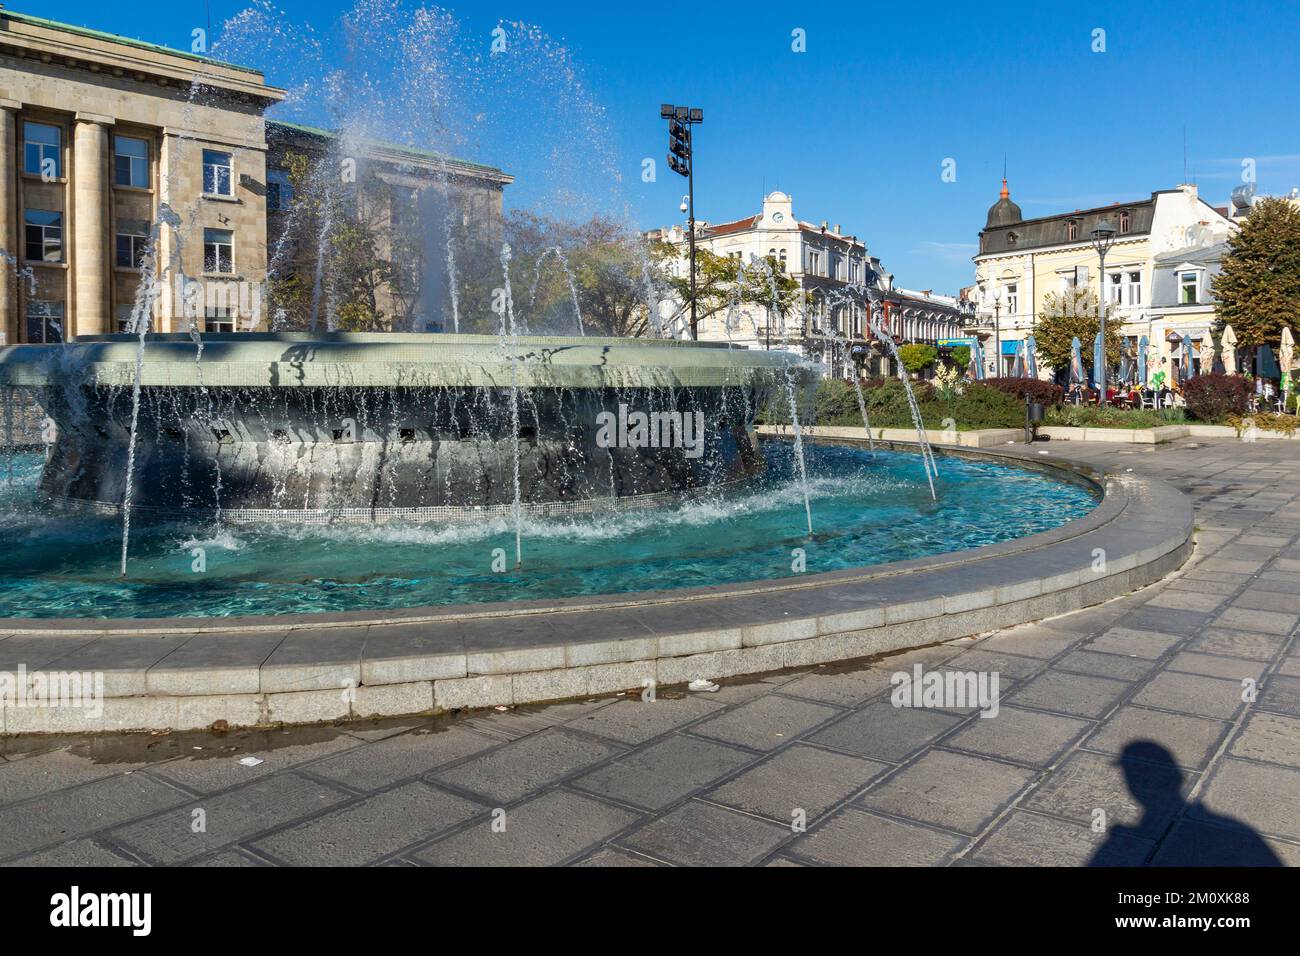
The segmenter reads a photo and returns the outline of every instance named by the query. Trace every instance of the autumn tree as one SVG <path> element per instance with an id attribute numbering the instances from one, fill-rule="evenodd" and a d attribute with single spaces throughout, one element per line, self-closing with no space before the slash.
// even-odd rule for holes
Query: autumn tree
<path id="1" fill-rule="evenodd" d="M 1222 272 L 1212 280 L 1212 291 L 1219 301 L 1218 317 L 1233 327 L 1239 347 L 1278 343 L 1284 326 L 1300 331 L 1300 206 L 1286 199 L 1266 198 L 1255 203 L 1240 230 L 1228 239 L 1228 251 L 1222 259 Z"/>
<path id="2" fill-rule="evenodd" d="M 1097 296 L 1088 288 L 1071 288 L 1060 294 L 1048 293 L 1033 330 L 1037 354 L 1044 364 L 1058 372 L 1069 369 L 1073 340 L 1076 336 L 1080 340 L 1082 358 L 1085 368 L 1091 369 L 1093 361 L 1093 349 L 1098 330 Z M 1111 321 L 1112 307 L 1109 303 L 1106 307 L 1106 356 L 1108 365 L 1112 367 L 1120 362 L 1123 342 L 1118 322 Z"/>

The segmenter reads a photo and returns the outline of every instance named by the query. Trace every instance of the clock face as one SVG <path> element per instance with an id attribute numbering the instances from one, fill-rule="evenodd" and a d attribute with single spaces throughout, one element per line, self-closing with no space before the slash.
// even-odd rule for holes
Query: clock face
<path id="1" fill-rule="evenodd" d="M 783 213 L 779 212 L 775 212 L 772 217 L 774 222 L 781 222 L 785 219 Z"/>

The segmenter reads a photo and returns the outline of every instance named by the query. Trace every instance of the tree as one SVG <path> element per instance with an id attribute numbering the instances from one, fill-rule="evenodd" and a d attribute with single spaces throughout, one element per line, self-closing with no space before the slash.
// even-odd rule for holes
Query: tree
<path id="1" fill-rule="evenodd" d="M 1221 320 L 1232 325 L 1240 347 L 1277 343 L 1284 325 L 1300 331 L 1300 207 L 1284 199 L 1266 198 L 1254 204 L 1241 229 L 1228 240 L 1228 253 L 1223 257 L 1221 273 L 1212 281 L 1212 291 L 1219 301 L 1218 315 Z"/>
<path id="2" fill-rule="evenodd" d="M 707 250 L 696 248 L 696 288 L 697 318 L 701 323 L 718 313 L 729 309 L 736 303 L 758 305 L 775 311 L 772 324 L 778 327 L 804 304 L 800 284 L 785 273 L 783 264 L 774 256 L 746 263 L 737 258 L 718 255 Z M 678 316 L 689 316 L 691 287 L 689 268 L 689 248 L 685 243 L 680 248 L 661 242 L 655 252 L 662 260 L 681 259 L 687 267 L 670 272 L 668 285 L 675 298 L 682 303 Z"/>
<path id="3" fill-rule="evenodd" d="M 967 346 L 957 346 L 950 351 L 949 357 L 953 365 L 960 371 L 964 372 L 969 365 L 971 357 L 971 349 Z"/>
<path id="4" fill-rule="evenodd" d="M 938 357 L 937 349 L 930 344 L 905 344 L 899 348 L 899 358 L 907 371 L 914 374 L 918 373 L 934 364 Z"/>
<path id="5" fill-rule="evenodd" d="M 1094 343 L 1098 330 L 1097 297 L 1091 290 L 1074 288 L 1059 294 L 1048 293 L 1034 330 L 1037 354 L 1044 364 L 1059 372 L 1069 368 L 1072 350 L 1072 341 L 1076 336 L 1080 341 L 1082 358 L 1086 368 L 1092 368 Z M 1118 322 L 1111 321 L 1112 306 L 1108 304 L 1106 308 L 1106 356 L 1108 364 L 1113 367 L 1119 363 L 1122 350 L 1122 338 Z"/>

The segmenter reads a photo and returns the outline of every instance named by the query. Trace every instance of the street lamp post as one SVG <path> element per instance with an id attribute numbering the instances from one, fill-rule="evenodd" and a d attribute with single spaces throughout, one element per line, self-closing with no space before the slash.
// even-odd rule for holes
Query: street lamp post
<path id="1" fill-rule="evenodd" d="M 1101 391 L 1100 401 L 1104 406 L 1106 399 L 1106 389 L 1108 381 L 1106 345 L 1105 284 L 1105 256 L 1115 241 L 1116 229 L 1108 220 L 1103 220 L 1091 233 L 1092 244 L 1099 256 L 1099 296 L 1098 309 L 1099 331 L 1101 346 L 1101 366 L 1100 375 Z"/>
<path id="2" fill-rule="evenodd" d="M 696 269 L 696 245 L 693 186 L 693 126 L 703 121 L 702 109 L 670 104 L 661 104 L 661 118 L 669 120 L 670 143 L 668 159 L 671 170 L 688 179 L 688 224 L 690 283 L 690 326 L 692 340 L 698 340 Z"/>
<path id="3" fill-rule="evenodd" d="M 1002 296 L 1002 289 L 1000 282 L 994 285 L 993 303 L 995 312 L 994 333 L 995 342 L 993 370 L 995 378 L 1001 378 L 1002 372 L 1002 364 L 1000 334 L 1000 308 Z"/>

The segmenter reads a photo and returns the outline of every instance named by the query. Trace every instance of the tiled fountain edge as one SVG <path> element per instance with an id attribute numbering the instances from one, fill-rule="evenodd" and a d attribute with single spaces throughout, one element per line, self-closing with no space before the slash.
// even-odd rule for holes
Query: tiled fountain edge
<path id="1" fill-rule="evenodd" d="M 46 672 L 101 669 L 106 678 L 103 712 L 98 719 L 78 709 L 15 707 L 6 702 L 0 716 L 0 734 L 201 729 L 224 720 L 230 727 L 304 723 L 547 701 L 641 688 L 649 680 L 663 687 L 702 677 L 716 679 L 857 658 L 958 638 L 1077 610 L 1157 581 L 1180 566 L 1191 553 L 1193 527 L 1190 500 L 1169 485 L 1149 477 L 1095 475 L 1086 466 L 1057 462 L 1017 462 L 1103 483 L 1107 494 L 1093 513 L 1051 531 L 980 549 L 888 565 L 773 582 L 623 597 L 549 602 L 550 611 L 531 605 L 472 609 L 427 609 L 397 617 L 333 616 L 329 622 L 306 621 L 297 627 L 230 627 L 217 634 L 177 628 L 87 629 L 23 629 L 23 641 L 61 641 L 60 652 L 38 666 Z M 132 642 L 133 667 L 111 665 L 116 642 Z M 139 642 L 154 639 L 160 644 L 157 659 L 141 664 Z M 962 452 L 971 457 L 990 458 L 989 452 Z M 20 622 L 0 622 L 0 632 Z"/>

